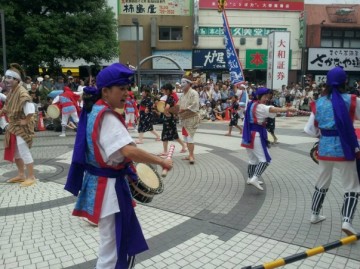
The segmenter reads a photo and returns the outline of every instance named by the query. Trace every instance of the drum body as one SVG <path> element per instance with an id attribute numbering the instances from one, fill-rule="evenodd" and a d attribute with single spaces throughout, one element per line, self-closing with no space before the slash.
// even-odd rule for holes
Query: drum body
<path id="1" fill-rule="evenodd" d="M 310 151 L 310 156 L 313 161 L 318 164 L 319 163 L 318 158 L 318 142 L 316 142 L 313 146 L 311 150 Z"/>
<path id="2" fill-rule="evenodd" d="M 163 113 L 165 109 L 166 104 L 165 101 L 161 101 L 163 100 L 159 101 L 158 100 L 156 107 L 158 111 L 158 112 Z"/>
<path id="3" fill-rule="evenodd" d="M 153 200 L 154 195 L 162 193 L 164 189 L 163 183 L 158 173 L 155 169 L 148 165 L 143 163 L 139 163 L 135 165 L 138 176 L 138 181 L 136 182 L 130 181 L 130 188 L 133 198 L 142 203 L 149 203 Z"/>
<path id="4" fill-rule="evenodd" d="M 52 119 L 56 119 L 59 118 L 59 117 L 61 113 L 60 114 L 60 109 L 57 105 L 53 105 L 53 104 L 48 106 L 47 111 L 48 116 L 52 118 Z"/>

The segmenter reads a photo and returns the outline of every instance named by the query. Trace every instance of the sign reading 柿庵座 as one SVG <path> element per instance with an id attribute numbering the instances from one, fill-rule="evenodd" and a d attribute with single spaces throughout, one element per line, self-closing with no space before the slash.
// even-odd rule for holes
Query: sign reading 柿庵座
<path id="1" fill-rule="evenodd" d="M 118 15 L 124 15 L 128 14 L 133 15 L 160 15 L 183 16 L 191 16 L 192 10 L 190 4 L 191 0 L 119 0 L 118 11 Z"/>
<path id="2" fill-rule="evenodd" d="M 337 66 L 342 66 L 345 71 L 360 71 L 360 49 L 342 48 L 309 48 L 308 59 L 308 70 L 314 70 L 327 71 Z"/>

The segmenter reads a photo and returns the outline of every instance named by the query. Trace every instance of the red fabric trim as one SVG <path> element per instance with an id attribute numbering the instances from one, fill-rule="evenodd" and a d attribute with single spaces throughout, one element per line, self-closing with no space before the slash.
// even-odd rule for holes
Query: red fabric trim
<path id="1" fill-rule="evenodd" d="M 318 156 L 318 160 L 329 161 L 350 161 L 348 160 L 343 157 L 336 157 L 322 156 Z"/>
<path id="2" fill-rule="evenodd" d="M 316 102 L 315 103 L 314 101 L 310 102 L 310 106 L 309 104 L 311 112 L 315 115 L 314 116 L 316 115 Z M 314 120 L 314 126 L 318 128 L 318 121 Z"/>
<path id="3" fill-rule="evenodd" d="M 92 222 L 96 224 L 98 224 L 100 217 L 103 200 L 107 182 L 107 178 L 102 177 L 98 177 L 98 185 L 96 190 L 96 194 L 94 204 L 94 213 L 95 214 L 91 215 L 87 212 L 82 210 L 73 210 L 72 215 L 75 216 L 81 217 L 85 217 Z"/>
<path id="4" fill-rule="evenodd" d="M 124 165 L 130 162 L 132 161 L 126 157 L 122 163 L 116 166 L 110 166 L 106 164 L 102 158 L 100 151 L 100 150 L 97 144 L 99 133 L 99 129 L 100 123 L 102 120 L 105 112 L 108 111 L 112 113 L 119 119 L 124 126 L 126 126 L 125 123 L 123 116 L 118 113 L 115 112 L 109 108 L 108 104 L 107 104 L 101 100 L 99 100 L 96 104 L 105 106 L 104 107 L 97 115 L 94 125 L 94 128 L 92 134 L 92 138 L 94 149 L 94 155 L 96 160 L 100 166 L 101 167 L 111 167 L 111 168 L 119 170 L 124 168 Z"/>
<path id="5" fill-rule="evenodd" d="M 253 149 L 254 147 L 254 142 L 256 133 L 257 132 L 253 131 L 251 133 L 251 142 L 252 143 L 248 144 L 241 143 L 241 146 L 246 148 Z"/>
<path id="6" fill-rule="evenodd" d="M 349 113 L 352 121 L 356 120 L 355 119 L 356 102 L 356 97 L 357 99 L 356 95 L 353 95 L 352 93 L 351 97 L 350 106 Z"/>
<path id="7" fill-rule="evenodd" d="M 80 98 L 80 96 L 73 93 L 69 87 L 65 86 L 64 88 L 64 92 L 61 94 L 59 95 L 70 99 L 72 103 L 72 105 L 74 105 L 77 111 L 78 115 L 80 114 L 80 108 L 78 104 L 78 102 Z"/>
<path id="8" fill-rule="evenodd" d="M 316 104 L 313 100 L 312 102 L 309 103 L 311 104 L 309 104 L 311 112 L 315 115 L 316 111 Z"/>
<path id="9" fill-rule="evenodd" d="M 98 177 L 98 184 L 96 192 L 95 202 L 94 205 L 94 218 L 97 220 L 99 220 L 102 206 L 104 195 L 107 183 L 107 178 L 103 177 Z"/>
<path id="10" fill-rule="evenodd" d="M 182 135 L 188 137 L 186 136 L 190 136 L 189 135 L 185 128 L 183 126 L 182 128 Z"/>
<path id="11" fill-rule="evenodd" d="M 4 153 L 4 160 L 10 161 L 11 162 L 15 162 L 15 156 L 16 142 L 16 138 L 15 134 L 11 133 L 10 132 L 10 137 L 9 146 L 5 148 Z"/>
<path id="12" fill-rule="evenodd" d="M 177 104 L 179 100 L 179 99 L 176 93 L 173 92 L 171 95 L 172 96 L 174 100 L 174 104 Z"/>

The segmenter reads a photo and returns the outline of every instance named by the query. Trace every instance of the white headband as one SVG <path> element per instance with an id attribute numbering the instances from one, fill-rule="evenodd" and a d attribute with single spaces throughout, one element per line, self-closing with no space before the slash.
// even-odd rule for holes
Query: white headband
<path id="1" fill-rule="evenodd" d="M 188 82 L 190 84 L 194 83 L 190 80 L 185 78 L 183 78 L 180 80 Z"/>
<path id="2" fill-rule="evenodd" d="M 21 79 L 20 75 L 16 72 L 12 70 L 11 71 L 10 69 L 6 71 L 5 76 L 10 76 L 21 81 Z"/>

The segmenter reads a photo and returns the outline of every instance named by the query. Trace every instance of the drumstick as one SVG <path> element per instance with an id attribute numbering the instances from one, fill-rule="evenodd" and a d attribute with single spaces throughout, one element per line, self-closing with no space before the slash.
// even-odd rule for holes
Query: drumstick
<path id="1" fill-rule="evenodd" d="M 171 159 L 174 152 L 175 146 L 174 144 L 171 144 L 169 149 L 168 154 L 166 158 L 167 159 Z M 166 177 L 168 170 L 169 169 L 164 168 L 161 175 L 162 177 Z"/>
<path id="2" fill-rule="evenodd" d="M 298 110 L 297 113 L 305 115 L 310 115 L 312 112 L 300 110 Z"/>

